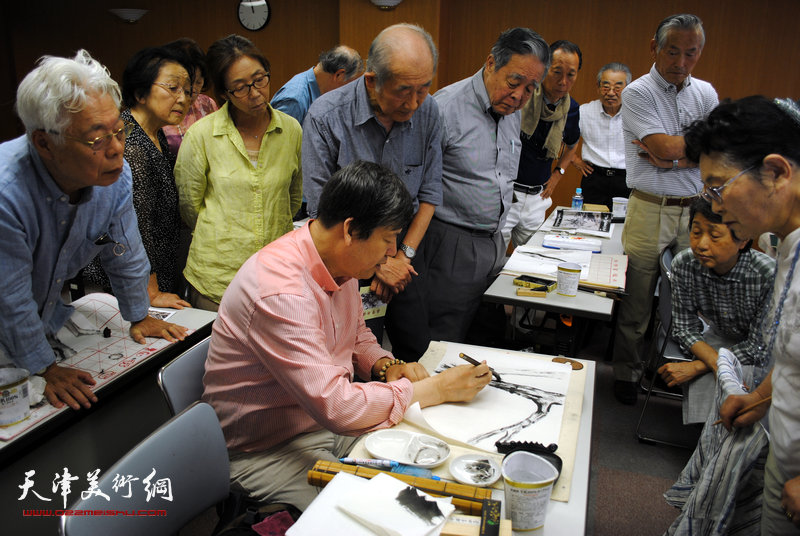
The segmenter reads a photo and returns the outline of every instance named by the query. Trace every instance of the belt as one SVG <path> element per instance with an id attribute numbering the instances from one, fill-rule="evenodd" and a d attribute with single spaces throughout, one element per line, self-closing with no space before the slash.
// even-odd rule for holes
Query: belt
<path id="1" fill-rule="evenodd" d="M 467 233 L 473 236 L 482 237 L 491 237 L 495 235 L 495 231 L 484 230 L 471 228 L 449 222 L 444 221 L 435 217 L 432 219 L 443 225 L 453 227 L 459 230 Z"/>
<path id="2" fill-rule="evenodd" d="M 513 190 L 516 191 L 528 194 L 540 194 L 543 190 L 543 185 L 538 185 L 534 186 L 522 184 L 523 183 L 513 182 Z"/>
<path id="3" fill-rule="evenodd" d="M 596 174 L 608 176 L 626 176 L 626 169 L 611 168 L 607 168 L 595 165 L 590 163 L 594 169 L 593 174 Z"/>
<path id="4" fill-rule="evenodd" d="M 700 197 L 696 195 L 688 197 L 678 197 L 660 196 L 633 189 L 631 196 L 645 201 L 663 206 L 678 206 L 685 207 L 689 206 Z"/>

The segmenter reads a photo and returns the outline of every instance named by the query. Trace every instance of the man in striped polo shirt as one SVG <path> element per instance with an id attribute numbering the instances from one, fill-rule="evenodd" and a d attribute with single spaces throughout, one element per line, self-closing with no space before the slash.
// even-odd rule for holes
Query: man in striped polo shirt
<path id="1" fill-rule="evenodd" d="M 690 76 L 699 59 L 706 39 L 702 22 L 696 15 L 680 14 L 670 16 L 661 21 L 650 44 L 654 64 L 649 72 L 629 85 L 623 92 L 622 114 L 626 151 L 627 185 L 633 189 L 622 236 L 623 247 L 629 258 L 627 277 L 628 296 L 620 303 L 614 354 L 615 395 L 621 403 L 636 404 L 638 390 L 637 383 L 642 371 L 641 351 L 645 332 L 650 319 L 653 295 L 658 274 L 658 258 L 661 250 L 675 240 L 680 250 L 688 247 L 688 233 L 689 207 L 703 187 L 697 165 L 686 159 L 683 132 L 695 120 L 704 119 L 718 103 L 717 93 L 709 83 Z"/>

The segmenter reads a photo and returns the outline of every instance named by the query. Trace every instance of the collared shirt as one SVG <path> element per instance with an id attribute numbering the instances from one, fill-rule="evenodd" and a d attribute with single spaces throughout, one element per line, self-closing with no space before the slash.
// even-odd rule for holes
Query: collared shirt
<path id="1" fill-rule="evenodd" d="M 623 90 L 621 111 L 626 154 L 627 183 L 628 187 L 657 195 L 686 197 L 697 195 L 702 189 L 699 168 L 668 169 L 655 167 L 638 155 L 639 150 L 632 142 L 653 134 L 665 134 L 673 136 L 682 136 L 687 127 L 696 120 L 705 118 L 718 103 L 717 93 L 709 83 L 689 76 L 685 79 L 682 89 L 678 92 L 676 86 L 665 81 L 653 65 L 649 73 L 634 81 Z"/>
<path id="2" fill-rule="evenodd" d="M 581 136 L 583 140 L 582 151 L 582 159 L 594 165 L 607 168 L 625 169 L 625 152 L 621 110 L 617 112 L 613 117 L 603 110 L 602 100 L 598 99 L 580 106 L 580 118 L 579 122 Z"/>
<path id="3" fill-rule="evenodd" d="M 516 181 L 530 186 L 542 185 L 548 181 L 552 173 L 552 167 L 553 159 L 547 157 L 547 152 L 544 145 L 553 123 L 546 121 L 540 120 L 531 136 L 521 135 L 522 149 Z M 581 134 L 579 126 L 580 122 L 580 105 L 570 96 L 570 105 L 562 137 L 562 142 L 568 146 L 572 146 L 578 142 Z M 550 103 L 544 95 L 544 107 Z"/>
<path id="4" fill-rule="evenodd" d="M 320 97 L 321 93 L 312 67 L 306 71 L 295 75 L 275 93 L 270 103 L 272 107 L 281 111 L 293 117 L 302 125 L 305 116 L 314 100 Z"/>
<path id="5" fill-rule="evenodd" d="M 769 417 L 771 447 L 779 468 L 785 477 L 789 479 L 800 476 L 800 313 L 800 272 L 796 265 L 792 279 L 785 297 L 775 339 L 772 355 L 774 362 L 771 379 L 772 383 L 772 399 Z M 796 250 L 800 245 L 800 229 L 796 229 L 786 236 L 778 247 L 778 267 L 773 294 L 771 311 L 768 320 L 772 320 L 779 305 Z M 769 325 L 773 322 L 766 322 L 765 345 L 769 344 L 770 332 Z"/>
<path id="6" fill-rule="evenodd" d="M 435 217 L 445 222 L 478 230 L 495 231 L 502 227 L 512 202 L 513 182 L 517 175 L 521 146 L 519 137 L 521 116 L 519 111 L 499 118 L 497 123 L 489 112 L 491 105 L 483 79 L 483 68 L 474 75 L 439 90 L 433 97 L 439 105 L 442 121 L 442 140 L 443 166 L 442 185 L 444 196 L 444 204 L 436 209 Z"/>
<path id="7" fill-rule="evenodd" d="M 184 274 L 187 280 L 202 294 L 218 302 L 241 264 L 255 252 L 293 228 L 292 218 L 300 207 L 302 199 L 302 174 L 300 157 L 302 132 L 297 122 L 282 112 L 273 109 L 271 122 L 262 138 L 257 164 L 253 165 L 240 135 L 229 114 L 227 101 L 219 110 L 196 122 L 188 131 L 181 146 L 175 169 L 175 177 L 179 193 L 180 212 L 183 219 L 194 231 Z"/>
<path id="8" fill-rule="evenodd" d="M 61 294 L 65 281 L 74 277 L 94 257 L 99 254 L 110 278 L 124 319 L 137 322 L 146 316 L 149 305 L 147 290 L 150 266 L 140 238 L 131 198 L 131 170 L 126 161 L 120 178 L 110 186 L 85 188 L 78 203 L 70 204 L 68 195 L 61 191 L 25 136 L 0 144 L 0 268 L 3 274 L 4 288 L 0 295 L 0 343 L 4 352 L 17 366 L 36 372 L 53 363 L 55 356 L 45 337 L 57 332 L 73 312 L 73 308 L 62 303 Z M 120 256 L 114 256 L 115 241 L 125 245 L 125 252 Z M 96 241 L 105 234 L 111 242 L 97 246 Z"/>
<path id="9" fill-rule="evenodd" d="M 675 256 L 672 265 L 672 300 L 673 336 L 687 353 L 693 344 L 704 340 L 702 323 L 698 316 L 702 315 L 720 336 L 737 343 L 727 348 L 745 365 L 752 365 L 763 360 L 765 349 L 761 343 L 761 326 L 773 285 L 775 270 L 775 261 L 763 253 L 751 250 L 741 252 L 735 266 L 727 274 L 719 275 L 700 263 L 689 248 Z"/>
<path id="10" fill-rule="evenodd" d="M 364 321 L 357 280 L 335 281 L 322 261 L 307 225 L 273 242 L 247 260 L 232 282 L 222 301 L 218 317 L 214 324 L 204 378 L 204 399 L 216 409 L 229 449 L 248 452 L 263 450 L 303 433 L 324 428 L 338 434 L 355 435 L 394 425 L 402 419 L 413 395 L 412 383 L 406 378 L 391 382 L 353 382 L 354 375 L 369 381 L 374 362 L 392 355 L 381 348 Z"/>
<path id="11" fill-rule="evenodd" d="M 303 124 L 303 146 L 304 190 L 309 215 L 316 217 L 319 198 L 324 185 L 337 170 L 359 159 L 380 164 L 397 174 L 406 186 L 414 202 L 415 212 L 421 201 L 436 206 L 442 203 L 440 123 L 438 107 L 433 99 L 427 97 L 409 121 L 394 124 L 388 133 L 375 116 L 370 104 L 363 76 L 339 88 L 326 93 L 313 103 Z"/>

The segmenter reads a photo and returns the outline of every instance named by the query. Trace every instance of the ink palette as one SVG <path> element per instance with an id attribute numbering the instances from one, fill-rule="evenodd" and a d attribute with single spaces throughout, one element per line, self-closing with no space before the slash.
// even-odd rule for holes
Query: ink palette
<path id="1" fill-rule="evenodd" d="M 381 430 L 374 432 L 367 437 L 364 444 L 371 457 L 392 460 L 403 464 L 426 468 L 436 467 L 444 462 L 450 456 L 450 448 L 444 441 L 428 435 L 402 430 L 388 430 Z"/>
<path id="2" fill-rule="evenodd" d="M 494 484 L 499 478 L 501 474 L 501 469 L 498 463 L 492 458 L 488 456 L 480 454 L 467 454 L 458 457 L 451 461 L 449 468 L 451 475 L 459 482 L 463 484 L 484 487 Z"/>

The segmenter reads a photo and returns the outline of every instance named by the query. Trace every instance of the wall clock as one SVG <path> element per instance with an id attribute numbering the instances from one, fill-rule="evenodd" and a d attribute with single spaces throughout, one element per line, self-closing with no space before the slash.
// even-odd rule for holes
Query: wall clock
<path id="1" fill-rule="evenodd" d="M 271 14 L 271 9 L 267 0 L 240 0 L 238 7 L 238 18 L 241 24 L 247 29 L 253 31 L 259 30 L 266 26 L 269 21 Z"/>

